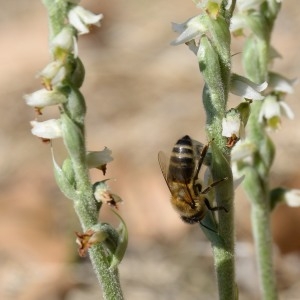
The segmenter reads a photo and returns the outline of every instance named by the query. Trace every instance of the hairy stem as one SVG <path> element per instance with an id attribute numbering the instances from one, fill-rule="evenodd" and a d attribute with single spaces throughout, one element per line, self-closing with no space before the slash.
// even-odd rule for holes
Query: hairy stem
<path id="1" fill-rule="evenodd" d="M 245 178 L 243 185 L 252 205 L 251 212 L 252 225 L 259 269 L 260 282 L 263 298 L 261 299 L 270 300 L 274 300 L 278 299 L 274 269 L 273 270 L 272 251 L 271 214 L 270 208 L 269 173 L 274 157 L 274 148 L 272 143 L 265 130 L 264 126 L 258 122 L 260 110 L 262 104 L 257 102 L 251 105 L 251 112 L 247 127 L 247 134 L 249 141 L 255 145 L 257 149 L 253 155 L 253 166 L 247 166 L 245 169 Z M 248 77 L 256 83 L 260 83 L 268 79 L 268 64 L 270 60 L 270 39 L 274 23 L 280 7 L 279 1 L 269 0 L 264 2 L 261 6 L 258 14 L 264 31 L 259 37 L 253 34 L 249 37 L 245 45 L 243 56 L 244 67 Z"/>
<path id="2" fill-rule="evenodd" d="M 65 92 L 69 101 L 61 107 L 61 114 L 62 128 L 64 143 L 67 149 L 71 163 L 70 167 L 74 176 L 74 187 L 75 191 L 74 196 L 74 207 L 84 231 L 86 231 L 99 222 L 98 217 L 99 212 L 97 208 L 93 194 L 92 184 L 89 178 L 89 170 L 86 161 L 86 151 L 84 125 L 85 109 L 86 111 L 84 100 L 77 88 L 72 82 L 72 73 L 66 75 L 66 80 L 62 83 L 66 85 L 60 88 Z M 92 246 L 89 250 L 90 258 L 94 269 L 102 289 L 104 299 L 109 300 L 122 300 L 123 296 L 121 288 L 117 269 L 110 269 L 110 257 L 103 245 L 100 243 Z M 71 4 L 64 0 L 42 0 L 48 12 L 49 21 L 50 41 L 66 26 L 67 15 Z M 68 70 L 76 69 L 76 64 L 78 60 L 74 59 L 73 54 L 69 52 L 70 60 Z"/>

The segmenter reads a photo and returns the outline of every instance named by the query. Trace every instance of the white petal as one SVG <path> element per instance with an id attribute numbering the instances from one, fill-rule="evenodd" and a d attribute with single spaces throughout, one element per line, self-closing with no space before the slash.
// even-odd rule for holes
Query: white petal
<path id="1" fill-rule="evenodd" d="M 76 6 L 70 10 L 68 14 L 68 18 L 70 23 L 73 27 L 75 27 L 79 34 L 84 34 L 89 32 L 89 28 L 88 25 L 93 25 L 100 26 L 100 21 L 103 17 L 103 15 L 102 14 L 96 15 L 80 6 Z"/>
<path id="2" fill-rule="evenodd" d="M 45 89 L 40 89 L 42 90 L 35 91 L 34 93 L 25 95 L 24 98 L 26 102 L 27 105 L 34 107 L 40 107 L 40 108 L 59 104 L 67 102 L 67 98 L 61 93 L 57 91 L 51 90 L 53 91 L 49 91 Z"/>
<path id="3" fill-rule="evenodd" d="M 276 73 L 270 72 L 269 77 L 269 86 L 273 88 L 276 91 L 285 93 L 289 93 L 289 94 L 293 93 L 294 89 L 293 86 L 297 81 L 297 79 L 294 79 L 290 80 L 281 75 Z"/>
<path id="4" fill-rule="evenodd" d="M 72 52 L 74 47 L 73 35 L 73 31 L 70 27 L 66 26 L 52 39 L 51 44 L 51 50 L 55 52 L 56 48 L 60 48 L 70 52 Z"/>
<path id="5" fill-rule="evenodd" d="M 266 81 L 261 84 L 256 84 L 246 78 L 233 73 L 231 76 L 231 82 L 230 91 L 235 95 L 243 97 L 247 99 L 258 100 L 263 100 L 264 96 L 259 93 L 266 89 L 267 85 L 268 85 Z"/>
<path id="6" fill-rule="evenodd" d="M 42 122 L 32 121 L 30 122 L 32 127 L 33 127 L 31 130 L 32 134 L 45 139 L 51 139 L 58 138 L 62 136 L 60 119 L 56 120 L 57 119 L 52 119 Z"/>
<path id="7" fill-rule="evenodd" d="M 64 80 L 66 73 L 66 69 L 62 62 L 60 61 L 54 61 L 50 63 L 37 75 L 37 76 L 41 77 L 49 82 L 51 82 L 51 85 L 54 86 L 59 84 Z"/>
<path id="8" fill-rule="evenodd" d="M 292 120 L 293 118 L 294 120 L 294 114 L 290 107 L 289 108 L 288 104 L 283 101 L 279 101 L 279 104 L 281 108 L 281 110 L 283 114 L 284 115 L 288 118 Z"/>
<path id="9" fill-rule="evenodd" d="M 87 163 L 89 168 L 98 168 L 104 165 L 105 165 L 113 160 L 112 155 L 111 157 L 112 151 L 106 147 L 101 151 L 92 151 L 87 153 Z"/>
<path id="10" fill-rule="evenodd" d="M 236 135 L 238 138 L 240 135 L 241 120 L 238 117 L 234 118 L 229 116 L 225 118 L 223 118 L 222 123 L 222 136 L 228 137 L 232 137 L 232 135 Z"/>
<path id="11" fill-rule="evenodd" d="M 249 157 L 255 152 L 256 148 L 256 146 L 252 143 L 246 140 L 244 141 L 239 140 L 233 148 L 231 154 L 232 161 L 237 161 Z"/>
<path id="12" fill-rule="evenodd" d="M 97 15 L 85 9 L 80 6 L 77 6 L 77 12 L 80 16 L 84 23 L 88 24 L 92 24 L 98 26 L 100 26 L 100 20 L 104 19 L 103 18 L 103 14 L 101 14 Z"/>
<path id="13" fill-rule="evenodd" d="M 43 77 L 49 78 L 53 78 L 59 70 L 63 65 L 61 61 L 53 61 L 49 63 L 42 71 L 38 73 L 38 76 Z"/>
<path id="14" fill-rule="evenodd" d="M 181 33 L 177 39 L 170 43 L 173 45 L 177 45 L 191 41 L 191 40 L 201 36 L 206 30 L 207 29 L 203 22 L 203 16 L 196 16 L 181 24 L 172 23 L 172 29 L 177 32 Z"/>
<path id="15" fill-rule="evenodd" d="M 296 189 L 291 189 L 293 190 L 286 191 L 284 195 L 285 199 L 286 202 L 288 206 L 295 207 L 299 207 L 300 205 L 300 190 Z"/>
<path id="16" fill-rule="evenodd" d="M 266 97 L 262 106 L 261 111 L 263 113 L 263 117 L 267 119 L 270 119 L 274 117 L 280 117 L 281 115 L 280 111 L 280 107 L 279 103 L 276 98 L 277 97 L 271 96 L 267 96 L 269 97 Z"/>
<path id="17" fill-rule="evenodd" d="M 247 24 L 247 23 L 244 16 L 242 15 L 236 14 L 238 15 L 234 15 L 231 19 L 230 26 L 230 31 L 233 32 L 242 29 L 246 28 Z"/>
<path id="18" fill-rule="evenodd" d="M 88 27 L 82 20 L 78 15 L 74 9 L 73 9 L 69 11 L 68 16 L 70 24 L 80 33 L 78 34 L 85 34 L 89 32 L 89 28 Z"/>

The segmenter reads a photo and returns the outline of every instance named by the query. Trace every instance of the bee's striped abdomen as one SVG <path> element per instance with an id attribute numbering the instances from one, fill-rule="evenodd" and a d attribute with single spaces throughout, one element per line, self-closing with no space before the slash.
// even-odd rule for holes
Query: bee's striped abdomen
<path id="1" fill-rule="evenodd" d="M 178 140 L 176 144 L 174 145 L 170 159 L 170 162 L 168 175 L 168 179 L 176 182 L 189 183 L 194 175 L 195 167 L 194 152 L 191 138 L 187 135 L 182 138 Z"/>

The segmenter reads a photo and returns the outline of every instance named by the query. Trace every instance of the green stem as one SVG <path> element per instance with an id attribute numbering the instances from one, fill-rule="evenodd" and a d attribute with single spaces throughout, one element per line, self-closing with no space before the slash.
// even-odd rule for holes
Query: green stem
<path id="1" fill-rule="evenodd" d="M 216 202 L 219 207 L 221 206 L 226 208 L 227 212 L 222 210 L 218 212 L 218 235 L 210 240 L 212 244 L 219 291 L 219 299 L 222 300 L 237 299 L 237 291 L 235 279 L 234 241 L 235 243 L 234 232 L 234 207 L 233 202 L 234 198 L 232 174 L 229 161 L 219 149 L 217 145 L 212 145 L 213 161 L 212 168 L 213 180 L 227 177 L 228 179 L 215 187 L 215 194 Z"/>
<path id="2" fill-rule="evenodd" d="M 52 40 L 52 38 L 60 32 L 64 25 L 68 5 L 67 1 L 62 1 L 46 0 L 42 0 L 42 1 L 46 8 L 48 13 L 49 23 L 49 39 Z"/>
<path id="3" fill-rule="evenodd" d="M 62 111 L 61 116 L 64 120 L 64 124 L 71 130 L 65 130 L 64 141 L 69 154 L 75 178 L 76 196 L 74 200 L 74 208 L 78 216 L 84 231 L 90 228 L 94 225 L 98 223 L 98 213 L 93 194 L 92 185 L 90 181 L 88 168 L 86 164 L 85 154 L 86 152 L 83 121 L 85 113 L 85 106 L 84 99 L 77 94 L 78 103 L 81 104 L 79 111 L 75 110 L 79 106 L 72 106 L 68 107 L 67 112 Z M 110 262 L 107 253 L 102 244 L 95 244 L 89 250 L 90 258 L 95 272 L 101 286 L 104 300 L 120 300 L 124 299 L 122 292 L 117 269 L 110 270 Z M 67 1 L 63 0 L 42 0 L 48 11 L 49 21 L 50 40 L 61 31 L 65 25 L 67 13 L 70 7 Z M 80 127 L 78 124 L 78 120 L 74 117 L 78 116 L 78 111 L 82 119 L 82 123 Z M 71 101 L 69 97 L 69 102 Z"/>
<path id="4" fill-rule="evenodd" d="M 253 234 L 257 256 L 257 260 L 259 268 L 259 276 L 263 299 L 268 300 L 274 300 L 278 299 L 274 269 L 273 270 L 272 249 L 271 214 L 270 208 L 269 189 L 268 185 L 269 171 L 273 158 L 272 147 L 266 147 L 270 151 L 262 151 L 264 144 L 268 143 L 269 139 L 261 125 L 258 122 L 258 115 L 261 105 L 260 103 L 254 103 L 248 124 L 249 138 L 256 146 L 256 148 L 261 150 L 254 154 L 254 159 L 255 168 L 247 167 L 245 170 L 245 177 L 243 184 L 248 197 L 251 202 L 251 215 Z"/>
<path id="5" fill-rule="evenodd" d="M 91 262 L 95 273 L 102 288 L 103 298 L 106 300 L 122 300 L 124 299 L 119 278 L 118 271 L 117 269 L 109 270 L 110 265 L 105 250 L 101 244 L 95 244 L 90 248 L 89 253 Z M 91 208 L 89 204 L 93 200 L 92 189 L 89 193 L 83 193 L 83 197 L 89 195 L 88 199 L 80 199 L 76 201 L 74 206 L 84 231 L 86 230 L 98 222 L 98 214 L 95 210 L 91 211 Z"/>
<path id="6" fill-rule="evenodd" d="M 261 281 L 262 293 L 262 299 L 270 300 L 274 300 L 278 299 L 277 293 L 275 276 L 273 267 L 272 254 L 272 235 L 270 225 L 270 210 L 265 206 L 266 201 L 260 205 L 252 205 L 251 212 L 251 216 L 253 229 L 253 233 L 255 237 L 255 241 L 256 251 L 258 258 L 259 269 Z"/>
<path id="7" fill-rule="evenodd" d="M 206 36 L 201 39 L 198 55 L 200 69 L 203 74 L 206 84 L 203 91 L 203 102 L 207 117 L 206 124 L 208 139 L 212 141 L 211 145 L 212 151 L 212 162 L 211 169 L 213 180 L 218 180 L 224 178 L 228 179 L 215 187 L 215 194 L 216 202 L 219 207 L 225 207 L 227 212 L 220 210 L 218 213 L 218 234 L 208 230 L 204 230 L 212 245 L 220 300 L 231 300 L 238 299 L 235 277 L 234 244 L 234 210 L 233 201 L 234 197 L 232 173 L 230 165 L 230 161 L 229 150 L 226 146 L 226 141 L 222 135 L 222 120 L 225 116 L 228 96 L 228 89 L 230 74 L 230 60 L 229 49 L 225 49 L 220 56 L 217 48 L 210 41 Z M 224 27 L 224 38 L 228 39 L 226 32 L 228 25 L 223 23 Z M 227 46 L 230 47 L 230 39 Z"/>
<path id="8" fill-rule="evenodd" d="M 247 139 L 256 146 L 256 150 L 252 157 L 253 161 L 253 166 L 247 166 L 244 170 L 246 175 L 244 180 L 243 185 L 252 205 L 251 212 L 252 225 L 259 269 L 260 282 L 262 294 L 264 300 L 274 300 L 278 299 L 275 276 L 272 258 L 272 246 L 271 217 L 269 187 L 269 173 L 274 157 L 274 148 L 272 143 L 265 130 L 264 126 L 258 122 L 260 112 L 262 104 L 258 102 L 251 105 L 251 112 L 247 127 Z M 261 5 L 260 12 L 260 20 L 269 26 L 263 26 L 264 32 L 261 36 L 251 35 L 246 42 L 243 56 L 244 66 L 248 77 L 256 83 L 260 83 L 268 78 L 268 67 L 269 59 L 270 39 L 274 22 L 279 10 L 280 6 L 275 0 L 268 0 Z"/>

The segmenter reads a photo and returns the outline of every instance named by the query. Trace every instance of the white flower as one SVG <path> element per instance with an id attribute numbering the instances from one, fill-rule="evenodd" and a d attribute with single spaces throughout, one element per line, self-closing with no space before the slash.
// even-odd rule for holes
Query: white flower
<path id="1" fill-rule="evenodd" d="M 288 206 L 295 207 L 299 207 L 300 205 L 300 190 L 298 189 L 292 189 L 290 190 L 286 190 L 284 194 L 284 199 Z"/>
<path id="2" fill-rule="evenodd" d="M 32 134 L 44 139 L 51 139 L 58 138 L 62 136 L 61 127 L 61 123 L 60 119 L 52 119 L 45 121 L 41 122 L 35 121 L 31 121 L 30 123 L 33 128 L 31 130 Z"/>
<path id="3" fill-rule="evenodd" d="M 276 96 L 270 95 L 265 98 L 265 99 L 261 108 L 260 113 L 258 119 L 260 123 L 265 123 L 267 128 L 267 129 L 271 129 L 274 130 L 278 129 L 281 123 L 281 116 L 283 115 L 289 118 L 289 119 L 293 119 L 294 118 L 294 114 L 288 105 L 283 101 L 278 100 Z"/>
<path id="4" fill-rule="evenodd" d="M 244 77 L 233 73 L 231 76 L 231 82 L 230 89 L 231 93 L 236 94 L 234 95 L 240 96 L 246 99 L 259 100 L 264 100 L 264 96 L 260 93 L 266 89 L 268 85 L 266 81 L 261 84 L 256 84 Z"/>
<path id="5" fill-rule="evenodd" d="M 55 86 L 59 84 L 64 80 L 66 73 L 66 69 L 62 61 L 52 61 L 37 75 L 42 78 L 43 83 L 46 88 L 50 90 L 51 89 Z"/>
<path id="6" fill-rule="evenodd" d="M 247 140 L 243 140 L 242 142 L 241 140 L 237 142 L 235 146 L 232 150 L 231 153 L 231 157 L 232 161 L 248 160 L 257 149 L 256 148 L 255 144 Z"/>
<path id="7" fill-rule="evenodd" d="M 105 175 L 106 168 L 106 164 L 112 161 L 113 159 L 111 155 L 112 151 L 106 147 L 101 151 L 93 151 L 87 152 L 86 158 L 87 160 L 87 164 L 89 168 L 96 168 L 102 170 L 104 170 L 103 171 Z"/>
<path id="8" fill-rule="evenodd" d="M 186 43 L 192 40 L 200 37 L 207 31 L 207 27 L 205 24 L 205 15 L 199 15 L 197 16 L 189 19 L 185 22 L 180 24 L 174 23 L 172 23 L 172 27 L 173 31 L 180 33 L 179 37 L 170 44 L 174 45 L 178 45 L 184 43 Z"/>
<path id="9" fill-rule="evenodd" d="M 270 72 L 269 75 L 269 87 L 270 87 L 275 91 L 285 93 L 289 93 L 289 94 L 293 93 L 294 89 L 293 86 L 297 81 L 297 79 L 291 79 L 293 80 L 288 79 L 281 75 L 273 72 Z"/>
<path id="10" fill-rule="evenodd" d="M 34 107 L 41 108 L 48 106 L 56 105 L 59 104 L 64 103 L 68 100 L 67 99 L 61 92 L 53 90 L 50 91 L 45 89 L 41 89 L 37 91 L 36 91 L 31 94 L 28 94 L 24 96 L 27 105 Z"/>
<path id="11" fill-rule="evenodd" d="M 240 116 L 238 112 L 233 113 L 229 113 L 232 111 L 229 111 L 226 116 L 222 121 L 222 136 L 229 137 L 235 136 L 235 137 L 239 138 L 244 135 L 244 127 L 241 120 Z"/>
<path id="12" fill-rule="evenodd" d="M 234 188 L 236 188 L 243 180 L 245 176 L 245 174 L 244 170 L 242 166 L 245 164 L 248 165 L 252 165 L 252 161 L 253 154 L 256 150 L 256 146 L 252 143 L 247 140 L 239 140 L 232 149 L 231 154 L 231 163 L 233 175 L 234 183 Z"/>
<path id="13" fill-rule="evenodd" d="M 67 52 L 73 53 L 75 58 L 78 56 L 78 48 L 76 38 L 74 35 L 73 29 L 69 26 L 66 26 L 52 39 L 50 47 L 53 53 L 55 53 L 59 51 L 59 50 L 63 50 Z"/>
<path id="14" fill-rule="evenodd" d="M 96 15 L 80 6 L 75 6 L 69 11 L 68 15 L 69 23 L 77 30 L 79 34 L 85 34 L 89 32 L 89 26 L 92 25 L 100 26 L 100 21 L 103 17 L 103 15 L 102 14 Z"/>

